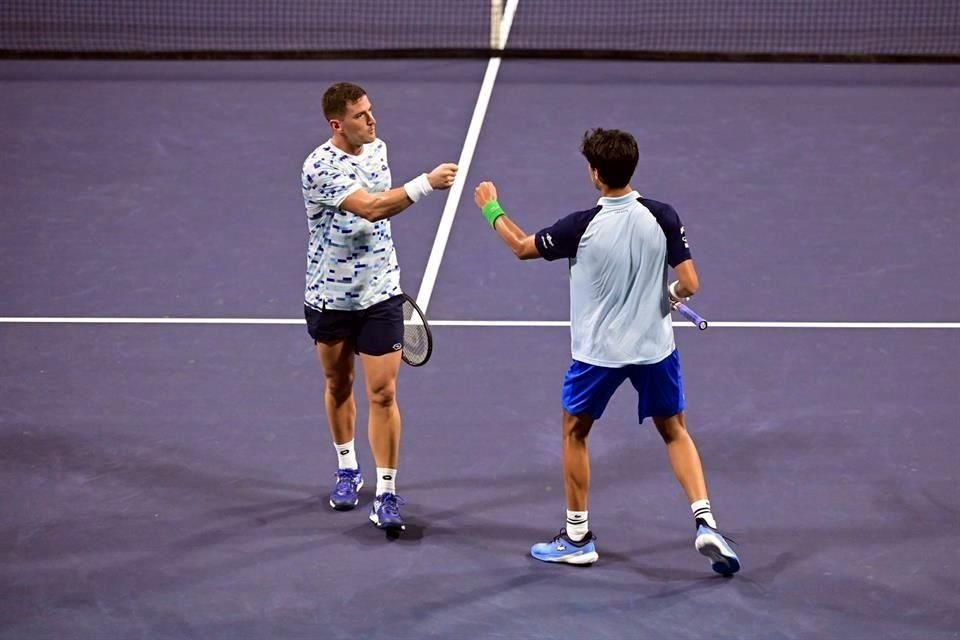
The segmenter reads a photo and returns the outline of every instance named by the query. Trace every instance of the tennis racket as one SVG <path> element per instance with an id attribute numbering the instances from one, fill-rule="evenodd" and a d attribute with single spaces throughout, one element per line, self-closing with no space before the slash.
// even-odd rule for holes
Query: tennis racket
<path id="1" fill-rule="evenodd" d="M 431 329 L 424 314 L 413 299 L 404 292 L 403 312 L 404 324 L 404 332 L 402 352 L 402 359 L 406 364 L 416 367 L 424 365 L 431 358 L 433 342 Z"/>
<path id="2" fill-rule="evenodd" d="M 709 323 L 692 309 L 683 303 L 676 302 L 671 305 L 677 312 L 696 326 L 700 330 L 706 330 Z"/>

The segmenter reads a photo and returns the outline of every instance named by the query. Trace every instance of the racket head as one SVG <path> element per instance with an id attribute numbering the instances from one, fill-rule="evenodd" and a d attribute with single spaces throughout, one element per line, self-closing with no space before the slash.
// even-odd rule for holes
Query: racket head
<path id="1" fill-rule="evenodd" d="M 403 346 L 401 354 L 402 360 L 410 366 L 417 367 L 422 366 L 428 362 L 432 354 L 433 343 L 432 332 L 425 315 L 412 297 L 403 292 L 403 311 L 404 329 Z"/>

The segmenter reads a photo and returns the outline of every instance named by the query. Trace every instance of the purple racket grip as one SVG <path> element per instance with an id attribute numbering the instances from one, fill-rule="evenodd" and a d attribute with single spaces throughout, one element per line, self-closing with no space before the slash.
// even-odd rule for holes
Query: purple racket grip
<path id="1" fill-rule="evenodd" d="M 695 325 L 700 330 L 706 330 L 708 326 L 708 322 L 689 307 L 682 303 L 677 303 L 675 308 L 681 315 Z"/>

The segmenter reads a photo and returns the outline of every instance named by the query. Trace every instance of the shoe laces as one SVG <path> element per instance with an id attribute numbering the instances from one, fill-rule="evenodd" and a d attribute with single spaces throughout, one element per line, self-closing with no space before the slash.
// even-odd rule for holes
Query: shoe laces
<path id="1" fill-rule="evenodd" d="M 735 545 L 738 544 L 735 539 L 731 537 L 728 533 L 722 532 L 718 529 L 704 525 L 709 529 L 722 537 L 726 541 Z"/>
<path id="2" fill-rule="evenodd" d="M 561 529 L 559 533 L 550 540 L 551 544 L 555 543 L 559 541 L 564 537 L 566 533 L 565 529 Z"/>
<path id="3" fill-rule="evenodd" d="M 339 469 L 336 473 L 337 481 L 335 491 L 342 494 L 353 491 L 356 479 L 359 474 L 359 470 L 355 469 Z"/>
<path id="4" fill-rule="evenodd" d="M 567 533 L 565 527 L 551 540 L 551 544 L 556 543 L 562 540 L 567 543 L 577 546 L 581 546 L 591 541 L 594 537 L 590 533 L 579 541 L 574 541 Z"/>
<path id="5" fill-rule="evenodd" d="M 380 503 L 380 509 L 384 511 L 386 515 L 395 516 L 399 516 L 399 506 L 405 504 L 405 501 L 400 497 L 391 493 L 384 493 L 379 497 Z"/>
<path id="6" fill-rule="evenodd" d="M 722 533 L 718 531 L 719 534 L 728 542 L 734 545 L 738 544 L 735 539 L 731 537 L 728 533 Z"/>

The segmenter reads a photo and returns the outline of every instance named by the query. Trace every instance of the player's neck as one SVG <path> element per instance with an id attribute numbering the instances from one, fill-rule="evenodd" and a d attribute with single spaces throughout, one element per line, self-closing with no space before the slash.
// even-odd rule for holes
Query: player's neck
<path id="1" fill-rule="evenodd" d="M 342 136 L 333 135 L 331 138 L 331 142 L 333 146 L 351 155 L 357 156 L 361 155 L 364 146 L 353 146 Z"/>
<path id="2" fill-rule="evenodd" d="M 624 187 L 613 189 L 601 184 L 600 188 L 601 196 L 609 198 L 616 198 L 625 196 L 634 191 L 631 185 L 627 185 Z"/>

